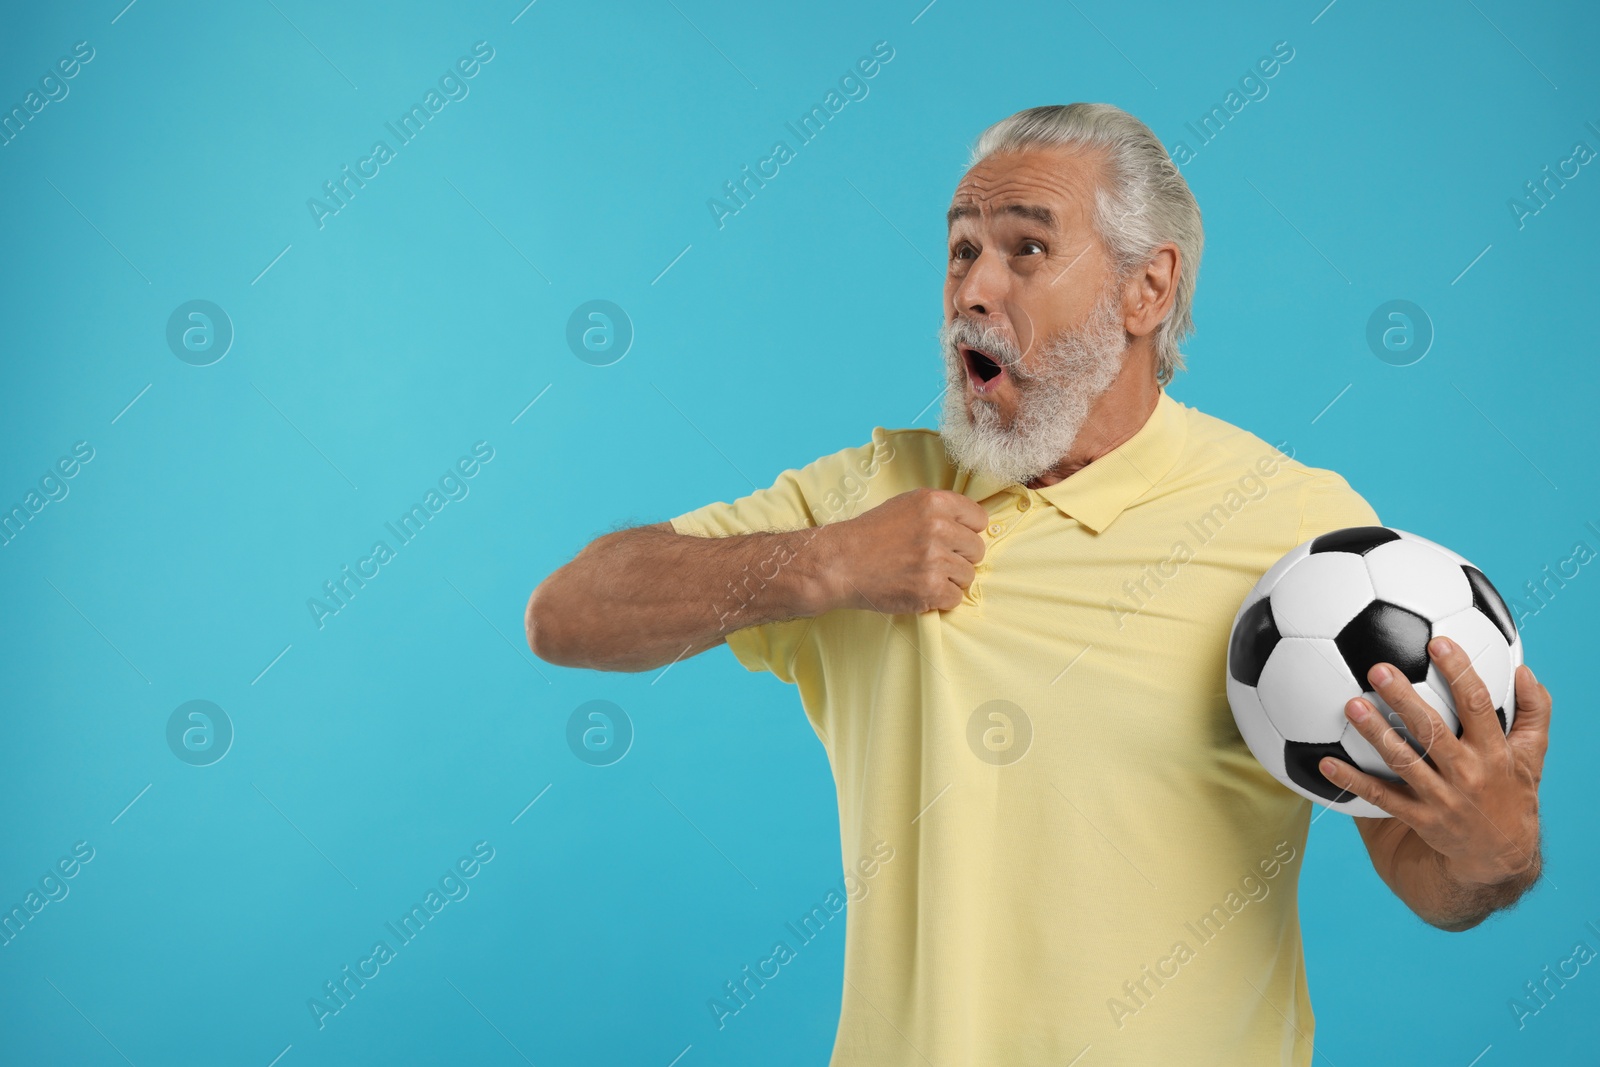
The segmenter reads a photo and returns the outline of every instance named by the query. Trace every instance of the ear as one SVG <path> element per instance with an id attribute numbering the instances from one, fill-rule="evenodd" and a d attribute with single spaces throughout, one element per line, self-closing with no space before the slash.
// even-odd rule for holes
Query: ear
<path id="1" fill-rule="evenodd" d="M 1177 245 L 1169 242 L 1157 247 L 1146 265 L 1132 274 L 1124 286 L 1124 325 L 1127 332 L 1134 337 L 1149 336 L 1166 318 L 1174 302 L 1181 269 L 1181 259 Z"/>

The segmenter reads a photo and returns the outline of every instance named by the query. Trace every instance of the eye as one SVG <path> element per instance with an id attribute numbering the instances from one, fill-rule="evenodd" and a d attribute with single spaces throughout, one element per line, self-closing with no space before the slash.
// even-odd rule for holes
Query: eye
<path id="1" fill-rule="evenodd" d="M 1031 239 L 1024 239 L 1019 246 L 1019 254 L 1028 254 L 1027 250 L 1030 248 L 1036 249 L 1038 254 L 1044 254 L 1045 250 L 1041 242 Z"/>
<path id="2" fill-rule="evenodd" d="M 974 251 L 971 245 L 965 242 L 960 242 L 952 249 L 951 258 L 957 260 L 970 258 Z"/>

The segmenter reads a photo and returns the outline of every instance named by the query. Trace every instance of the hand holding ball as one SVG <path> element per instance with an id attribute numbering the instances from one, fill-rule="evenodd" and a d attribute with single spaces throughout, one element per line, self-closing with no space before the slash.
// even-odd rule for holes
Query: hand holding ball
<path id="1" fill-rule="evenodd" d="M 1457 738 L 1462 733 L 1449 682 L 1430 661 L 1426 646 L 1431 638 L 1444 635 L 1464 649 L 1493 698 L 1502 729 L 1509 731 L 1515 711 L 1514 673 L 1523 660 L 1521 640 L 1508 607 L 1483 572 L 1449 549 L 1407 532 L 1381 527 L 1355 527 L 1334 531 L 1297 546 L 1271 567 L 1246 597 L 1234 621 L 1227 657 L 1226 691 L 1239 730 L 1254 755 L 1282 784 L 1317 803 L 1363 817 L 1388 817 L 1386 813 L 1326 779 L 1317 764 L 1329 755 L 1391 782 L 1400 780 L 1343 714 L 1348 700 L 1363 695 L 1422 758 L 1423 749 L 1384 700 L 1369 688 L 1368 671 L 1381 661 L 1394 665 Z"/>

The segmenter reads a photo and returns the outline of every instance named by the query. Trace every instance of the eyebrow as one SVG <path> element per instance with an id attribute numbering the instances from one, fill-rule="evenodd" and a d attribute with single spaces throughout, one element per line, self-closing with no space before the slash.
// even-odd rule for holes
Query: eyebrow
<path id="1" fill-rule="evenodd" d="M 1041 205 L 1019 204 L 1008 204 L 997 209 L 1000 214 L 1013 215 L 1034 221 L 1053 230 L 1058 227 L 1058 221 L 1054 212 L 1049 208 Z M 970 204 L 963 204 L 952 207 L 947 214 L 947 227 L 952 227 L 957 220 L 978 215 L 978 209 Z"/>

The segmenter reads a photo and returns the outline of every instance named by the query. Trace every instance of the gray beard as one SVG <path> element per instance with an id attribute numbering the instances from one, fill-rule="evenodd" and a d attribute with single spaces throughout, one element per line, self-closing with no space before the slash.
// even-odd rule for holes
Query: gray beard
<path id="1" fill-rule="evenodd" d="M 1054 338 L 1043 350 L 1039 365 L 1024 372 L 1017 366 L 1021 356 L 999 336 L 980 330 L 961 320 L 944 326 L 939 333 L 945 357 L 947 385 L 943 403 L 940 430 L 947 454 L 958 467 L 991 475 L 1005 483 L 1025 484 L 1052 468 L 1067 455 L 1086 422 L 1093 403 L 1112 385 L 1122 367 L 1127 341 L 1113 287 L 1108 287 L 1083 326 Z M 1010 426 L 1003 425 L 997 408 L 986 399 L 973 397 L 970 412 L 967 404 L 965 363 L 958 350 L 963 343 L 995 351 L 1016 386 L 1018 405 Z"/>

